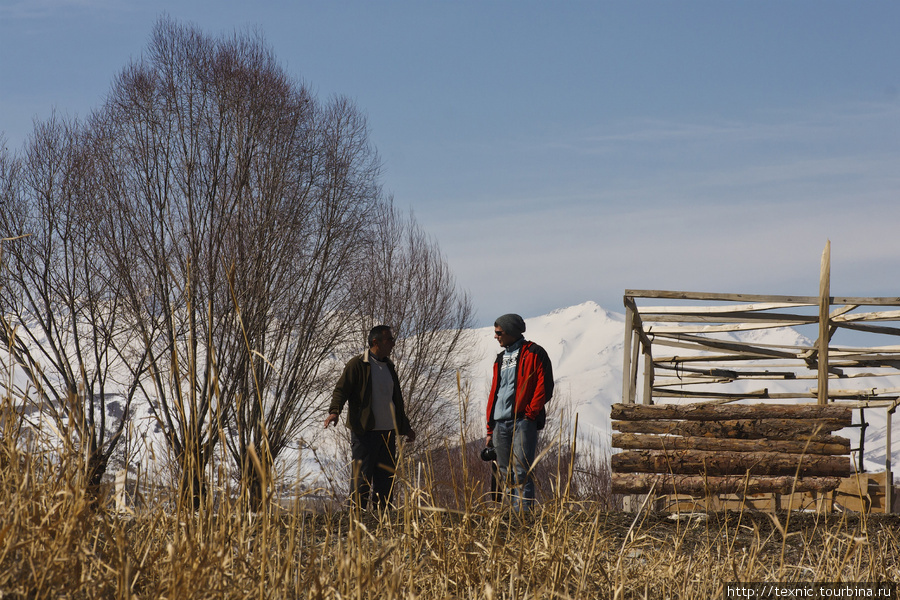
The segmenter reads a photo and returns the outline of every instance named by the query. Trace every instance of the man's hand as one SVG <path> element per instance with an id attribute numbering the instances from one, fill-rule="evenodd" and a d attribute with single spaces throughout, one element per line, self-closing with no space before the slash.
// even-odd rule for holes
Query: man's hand
<path id="1" fill-rule="evenodd" d="M 330 413 L 326 419 L 324 423 L 324 428 L 328 428 L 329 425 L 334 424 L 336 425 L 339 419 L 339 414 Z"/>
<path id="2" fill-rule="evenodd" d="M 485 447 L 489 447 L 492 446 L 492 434 L 487 434 L 485 442 Z"/>

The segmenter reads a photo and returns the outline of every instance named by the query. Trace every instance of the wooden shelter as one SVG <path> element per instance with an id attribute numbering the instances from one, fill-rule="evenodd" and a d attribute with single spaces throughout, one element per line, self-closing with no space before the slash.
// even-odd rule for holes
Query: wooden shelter
<path id="1" fill-rule="evenodd" d="M 838 502 L 849 508 L 891 510 L 891 421 L 900 397 L 900 297 L 834 297 L 830 295 L 830 243 L 823 252 L 819 296 L 790 296 L 626 290 L 624 300 L 626 306 L 622 403 L 612 406 L 613 446 L 623 450 L 612 457 L 613 492 L 629 494 L 649 493 L 706 498 L 729 496 L 742 502 L 758 494 L 769 494 L 776 509 L 784 505 L 780 497 L 788 494 L 788 506 L 796 506 L 794 494 L 810 493 L 818 504 Z M 882 477 L 861 476 L 865 451 L 865 442 L 866 412 L 883 411 L 887 423 Z"/>

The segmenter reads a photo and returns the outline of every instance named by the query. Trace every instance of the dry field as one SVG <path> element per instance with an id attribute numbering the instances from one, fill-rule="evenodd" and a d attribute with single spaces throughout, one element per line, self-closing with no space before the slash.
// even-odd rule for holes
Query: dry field
<path id="1" fill-rule="evenodd" d="M 149 493 L 131 514 L 118 513 L 107 489 L 89 490 L 83 483 L 77 458 L 50 458 L 35 451 L 26 451 L 7 419 L 0 435 L 0 598 L 473 598 L 722 598 L 725 582 L 800 581 L 886 582 L 900 580 L 900 519 L 893 516 L 737 513 L 670 516 L 648 512 L 626 513 L 556 494 L 531 515 L 522 518 L 479 500 L 473 491 L 462 510 L 439 509 L 428 485 L 416 490 L 405 488 L 400 507 L 381 515 L 340 510 L 313 510 L 304 498 L 249 516 L 234 494 L 221 494 L 196 512 L 180 505 L 175 494 Z"/>

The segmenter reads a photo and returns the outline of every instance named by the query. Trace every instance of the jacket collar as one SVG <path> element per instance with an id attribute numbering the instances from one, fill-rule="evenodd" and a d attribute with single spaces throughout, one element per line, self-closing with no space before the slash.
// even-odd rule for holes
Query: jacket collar
<path id="1" fill-rule="evenodd" d="M 366 349 L 363 353 L 361 357 L 362 361 L 367 364 L 371 364 L 370 360 L 371 356 L 370 350 Z M 387 364 L 393 366 L 393 363 L 389 357 L 386 357 L 384 361 Z"/>
<path id="2" fill-rule="evenodd" d="M 509 346 L 501 349 L 497 356 L 497 361 L 501 360 L 503 355 L 507 352 L 508 348 L 512 348 L 515 346 L 520 345 L 520 350 L 528 347 L 532 343 L 523 337 L 518 340 Z"/>

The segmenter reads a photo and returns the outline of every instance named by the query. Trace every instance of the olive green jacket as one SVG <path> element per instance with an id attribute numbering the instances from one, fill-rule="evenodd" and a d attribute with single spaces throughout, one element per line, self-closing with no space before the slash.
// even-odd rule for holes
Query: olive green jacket
<path id="1" fill-rule="evenodd" d="M 372 409 L 372 396 L 370 354 L 367 350 L 362 355 L 353 357 L 346 365 L 335 387 L 328 413 L 339 415 L 346 403 L 348 407 L 346 426 L 357 435 L 373 430 L 375 419 Z M 394 365 L 388 358 L 386 361 L 394 383 L 392 400 L 395 408 L 395 416 L 399 434 L 405 435 L 412 430 L 405 413 L 403 399 L 398 376 Z"/>

